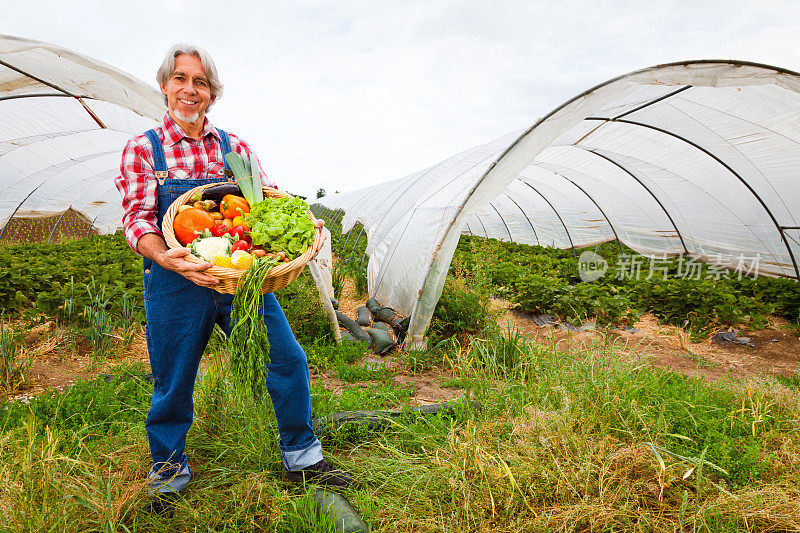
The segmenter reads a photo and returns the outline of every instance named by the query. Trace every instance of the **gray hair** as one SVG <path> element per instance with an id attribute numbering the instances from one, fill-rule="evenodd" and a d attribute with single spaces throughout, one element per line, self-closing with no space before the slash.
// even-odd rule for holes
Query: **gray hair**
<path id="1" fill-rule="evenodd" d="M 181 54 L 193 55 L 199 58 L 204 71 L 209 83 L 211 95 L 215 97 L 214 101 L 218 100 L 222 95 L 223 91 L 223 86 L 219 79 L 216 67 L 210 55 L 202 48 L 198 46 L 184 43 L 179 43 L 172 46 L 168 51 L 162 64 L 159 68 L 156 75 L 156 79 L 160 88 L 166 85 L 175 68 L 175 58 Z M 165 105 L 167 102 L 167 96 L 163 95 Z M 208 107 L 209 109 L 214 102 L 212 101 Z"/>

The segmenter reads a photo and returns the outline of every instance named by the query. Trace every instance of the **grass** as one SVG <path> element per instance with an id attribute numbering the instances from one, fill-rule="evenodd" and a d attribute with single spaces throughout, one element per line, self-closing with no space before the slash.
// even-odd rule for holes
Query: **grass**
<path id="1" fill-rule="evenodd" d="M 347 426 L 320 435 L 327 459 L 351 471 L 359 482 L 345 493 L 373 532 L 549 532 L 616 531 L 675 532 L 791 531 L 800 529 L 800 377 L 710 383 L 654 368 L 611 337 L 564 351 L 560 344 L 536 345 L 512 328 L 496 328 L 488 310 L 490 290 L 465 262 L 463 280 L 448 282 L 434 325 L 442 340 L 427 349 L 398 354 L 399 370 L 372 370 L 362 362 L 367 348 L 360 343 L 333 344 L 309 279 L 302 278 L 278 296 L 315 372 L 339 378 L 337 387 L 325 388 L 321 379 L 312 379 L 312 411 L 315 419 L 341 411 L 408 408 L 417 391 L 400 383 L 395 374 L 441 369 L 441 385 L 463 389 L 465 400 L 453 415 L 420 416 L 410 413 L 379 427 Z M 80 382 L 66 391 L 36 395 L 29 404 L 0 403 L 0 532 L 52 531 L 107 532 L 227 531 L 332 532 L 330 519 L 317 513 L 310 491 L 282 482 L 273 406 L 237 392 L 226 375 L 227 343 L 218 330 L 206 350 L 206 371 L 195 387 L 195 418 L 186 443 L 194 476 L 172 521 L 141 515 L 150 456 L 144 426 L 152 385 L 142 380 Z M 136 377 L 148 369 L 120 361 L 113 373 Z M 122 300 L 122 316 L 135 323 L 138 310 Z M 362 251 L 354 236 L 345 250 L 360 259 Z M 117 343 L 125 343 L 125 331 L 118 327 Z"/>
<path id="2" fill-rule="evenodd" d="M 631 362 L 620 346 L 605 342 L 569 353 L 535 346 L 512 330 L 495 330 L 467 345 L 451 344 L 441 356 L 455 375 L 448 384 L 463 387 L 470 400 L 454 417 L 404 417 L 381 429 L 345 429 L 325 436 L 322 443 L 330 459 L 354 472 L 359 484 L 346 494 L 373 531 L 679 531 L 746 531 L 791 530 L 798 527 L 800 459 L 797 434 L 800 395 L 793 380 L 709 383 Z M 146 517 L 137 512 L 146 500 L 143 490 L 149 457 L 143 422 L 149 402 L 149 384 L 140 381 L 79 383 L 68 391 L 38 396 L 28 405 L 2 406 L 0 421 L 0 531 L 329 531 L 325 518 L 316 514 L 309 492 L 282 482 L 272 407 L 240 395 L 228 383 L 220 354 L 215 355 L 195 393 L 195 421 L 187 441 L 195 477 L 172 521 Z M 315 381 L 312 386 L 312 408 L 315 418 L 343 410 L 385 409 L 406 406 L 415 391 L 388 378 L 334 392 Z M 354 348 L 318 345 L 307 350 L 331 369 L 359 366 Z"/>
<path id="3" fill-rule="evenodd" d="M 11 320 L 7 320 L 4 311 L 0 316 L 0 391 L 14 391 L 30 379 L 31 367 L 31 360 L 25 349 L 21 330 L 13 325 Z"/>

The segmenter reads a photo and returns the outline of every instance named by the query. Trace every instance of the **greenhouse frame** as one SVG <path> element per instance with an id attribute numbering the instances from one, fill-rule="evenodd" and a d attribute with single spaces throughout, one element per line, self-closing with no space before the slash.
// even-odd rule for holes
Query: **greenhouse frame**
<path id="1" fill-rule="evenodd" d="M 0 214 L 0 242 L 9 242 L 9 234 L 15 231 L 25 240 L 54 241 L 57 235 L 81 236 L 93 232 L 103 234 L 114 233 L 121 226 L 122 212 L 120 197 L 112 179 L 119 173 L 121 153 L 128 139 L 153 127 L 160 121 L 166 110 L 161 94 L 152 86 L 104 63 L 55 45 L 0 34 Z M 63 231 L 69 220 L 79 223 L 80 231 Z M 36 228 L 37 235 L 25 235 L 26 228 Z"/>
<path id="2" fill-rule="evenodd" d="M 664 258 L 680 256 L 751 274 L 799 278 L 800 240 L 800 195 L 795 184 L 800 172 L 800 74 L 782 68 L 740 61 L 700 60 L 659 65 L 617 77 L 574 97 L 524 131 L 513 132 L 449 158 L 440 163 L 400 179 L 319 199 L 313 208 L 320 217 L 340 214 L 343 234 L 360 222 L 367 237 L 369 295 L 412 317 L 407 340 L 412 344 L 422 342 L 442 289 L 452 256 L 461 233 L 529 244 L 574 249 L 616 240 L 642 254 Z"/>

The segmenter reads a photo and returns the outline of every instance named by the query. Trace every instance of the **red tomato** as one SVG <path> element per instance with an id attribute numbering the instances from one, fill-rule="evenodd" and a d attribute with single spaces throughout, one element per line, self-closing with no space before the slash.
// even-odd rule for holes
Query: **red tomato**
<path id="1" fill-rule="evenodd" d="M 248 250 L 250 245 L 247 241 L 243 240 L 237 240 L 232 246 L 231 253 L 232 253 L 238 250 L 242 250 L 246 251 Z"/>
<path id="2" fill-rule="evenodd" d="M 244 239 L 246 235 L 246 231 L 244 227 L 240 225 L 233 227 L 230 232 L 231 235 L 234 236 L 238 237 L 238 239 L 242 240 Z"/>
<path id="3" fill-rule="evenodd" d="M 210 231 L 214 237 L 220 237 L 224 235 L 229 232 L 229 228 L 223 224 L 219 224 L 210 229 Z"/>

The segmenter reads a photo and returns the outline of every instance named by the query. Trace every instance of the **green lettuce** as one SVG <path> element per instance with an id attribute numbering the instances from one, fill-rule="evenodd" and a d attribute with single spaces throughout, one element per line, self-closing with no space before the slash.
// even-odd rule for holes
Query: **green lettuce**
<path id="1" fill-rule="evenodd" d="M 262 246 L 267 252 L 275 252 L 284 251 L 290 259 L 295 259 L 313 244 L 315 232 L 314 227 L 308 215 L 308 204 L 300 198 L 267 198 L 262 201 L 251 205 L 251 210 L 245 219 L 250 226 L 250 235 L 254 244 Z"/>

